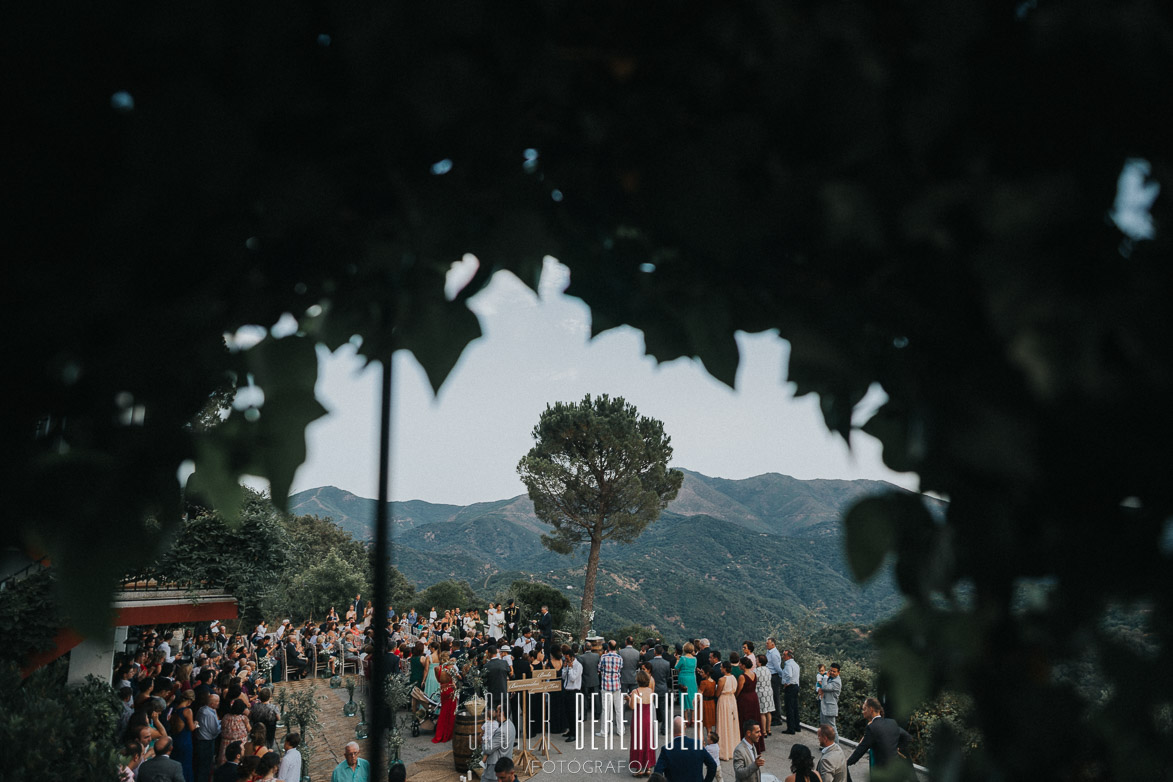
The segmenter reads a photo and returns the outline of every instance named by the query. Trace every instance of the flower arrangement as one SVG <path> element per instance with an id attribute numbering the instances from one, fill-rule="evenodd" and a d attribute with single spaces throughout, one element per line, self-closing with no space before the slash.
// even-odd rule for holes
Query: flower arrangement
<path id="1" fill-rule="evenodd" d="M 349 717 L 353 717 L 357 712 L 357 706 L 353 697 L 356 686 L 356 682 L 353 677 L 347 676 L 344 681 L 344 685 L 348 693 L 348 702 L 344 705 L 343 712 L 344 716 Z"/>

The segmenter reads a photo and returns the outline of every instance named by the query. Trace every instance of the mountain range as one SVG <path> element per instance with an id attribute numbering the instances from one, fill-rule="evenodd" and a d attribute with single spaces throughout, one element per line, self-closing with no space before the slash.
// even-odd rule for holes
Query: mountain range
<path id="1" fill-rule="evenodd" d="M 686 470 L 678 496 L 633 544 L 604 543 L 596 592 L 594 627 L 603 630 L 633 623 L 658 629 L 671 639 L 706 636 L 728 649 L 747 637 L 760 637 L 807 608 L 819 607 L 826 622 L 869 624 L 899 609 L 901 601 L 889 568 L 861 586 L 852 580 L 842 548 L 841 521 L 844 512 L 861 496 L 904 489 L 877 480 L 801 480 L 774 473 L 738 480 L 715 478 Z M 535 580 L 565 588 L 575 607 L 579 604 L 586 562 L 585 546 L 567 557 L 543 548 L 539 536 L 550 529 L 537 518 L 527 495 L 461 507 L 416 501 L 391 503 L 393 560 L 404 575 L 420 589 L 448 578 L 465 581 L 486 598 L 501 594 L 514 579 Z M 328 517 L 358 540 L 370 540 L 377 503 L 332 486 L 300 492 L 290 499 L 290 512 Z M 937 500 L 924 498 L 930 506 L 940 506 Z"/>

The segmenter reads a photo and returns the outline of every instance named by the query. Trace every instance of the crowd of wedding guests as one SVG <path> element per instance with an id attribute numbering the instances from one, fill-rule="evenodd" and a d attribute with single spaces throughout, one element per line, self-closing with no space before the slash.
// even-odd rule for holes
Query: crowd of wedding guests
<path id="1" fill-rule="evenodd" d="M 398 613 L 390 606 L 381 627 L 387 641 L 389 672 L 404 673 L 434 709 L 435 743 L 451 741 L 457 703 L 482 688 L 516 733 L 558 735 L 572 743 L 580 727 L 627 738 L 631 767 L 640 775 L 650 775 L 656 762 L 652 739 L 673 715 L 680 715 L 715 761 L 757 762 L 772 732 L 797 733 L 801 671 L 792 654 L 770 638 L 759 650 L 752 640 L 723 653 L 703 638 L 668 646 L 656 639 L 590 639 L 580 644 L 557 640 L 548 609 L 526 618 L 512 601 L 491 606 L 485 614 L 455 610 Z M 172 649 L 169 635 L 143 630 L 136 651 L 117 667 L 114 684 L 123 703 L 124 779 L 138 779 L 135 770 L 154 755 L 165 754 L 180 764 L 185 782 L 300 778 L 299 735 L 293 732 L 275 746 L 278 713 L 272 702 L 272 683 L 313 674 L 332 675 L 348 666 L 369 676 L 376 624 L 374 608 L 356 595 L 341 619 L 333 607 L 322 621 L 261 623 L 245 634 L 232 635 L 219 623 L 183 631 L 183 640 Z M 796 769 L 819 762 L 824 782 L 844 782 L 847 763 L 859 760 L 859 751 L 846 761 L 837 746 L 836 723 L 841 685 L 837 663 L 812 676 L 814 693 L 819 700 L 821 758 L 803 757 L 803 745 L 794 745 Z M 540 695 L 510 692 L 508 682 L 532 677 L 542 669 L 561 682 L 561 689 Z M 494 720 L 484 726 L 485 770 L 481 778 L 493 782 Z M 828 770 L 825 761 L 837 753 L 841 768 Z M 798 780 L 819 778 L 800 770 Z M 577 711 L 580 693 L 585 712 Z"/>

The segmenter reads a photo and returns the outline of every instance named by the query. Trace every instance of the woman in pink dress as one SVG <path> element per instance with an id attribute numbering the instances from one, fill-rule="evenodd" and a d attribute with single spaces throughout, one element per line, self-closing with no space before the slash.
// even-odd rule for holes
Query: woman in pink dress
<path id="1" fill-rule="evenodd" d="M 717 683 L 718 698 L 717 705 L 717 729 L 719 736 L 719 756 L 722 761 L 732 760 L 734 747 L 739 743 L 741 734 L 739 727 L 736 694 L 736 681 L 731 674 L 731 665 L 728 661 L 720 663 L 721 676 Z M 715 666 L 713 672 L 716 676 L 718 668 Z"/>
<path id="2" fill-rule="evenodd" d="M 250 722 L 245 713 L 245 706 L 241 700 L 233 700 L 229 708 L 228 714 L 223 718 L 221 734 L 222 738 L 221 746 L 218 756 L 218 763 L 222 765 L 225 761 L 225 754 L 228 744 L 234 741 L 244 741 L 248 738 L 251 728 Z"/>
<path id="3" fill-rule="evenodd" d="M 654 713 L 652 706 L 653 691 L 650 687 L 651 679 L 645 671 L 641 670 L 636 674 L 637 688 L 629 694 L 629 703 L 633 711 L 631 727 L 631 745 L 629 755 L 629 764 L 633 776 L 649 776 L 656 763 L 656 753 L 653 747 Z"/>

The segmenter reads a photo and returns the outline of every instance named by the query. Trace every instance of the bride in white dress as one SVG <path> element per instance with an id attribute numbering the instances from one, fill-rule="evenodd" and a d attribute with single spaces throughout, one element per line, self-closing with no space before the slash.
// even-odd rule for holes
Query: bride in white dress
<path id="1" fill-rule="evenodd" d="M 504 613 L 499 603 L 490 606 L 487 612 L 488 626 L 488 631 L 491 638 L 498 641 L 503 635 L 504 619 Z"/>

